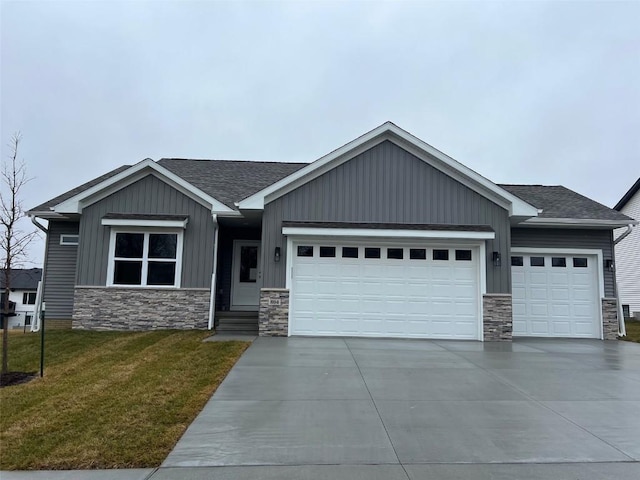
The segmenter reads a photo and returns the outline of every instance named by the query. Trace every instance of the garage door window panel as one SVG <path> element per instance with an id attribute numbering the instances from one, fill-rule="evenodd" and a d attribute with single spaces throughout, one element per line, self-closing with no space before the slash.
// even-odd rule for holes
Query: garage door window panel
<path id="1" fill-rule="evenodd" d="M 535 267 L 544 267 L 545 265 L 545 257 L 533 256 L 531 257 L 530 258 L 530 266 Z"/>
<path id="2" fill-rule="evenodd" d="M 588 266 L 588 260 L 587 258 L 579 257 L 574 257 L 573 260 L 573 267 L 576 268 L 587 268 Z"/>
<path id="3" fill-rule="evenodd" d="M 449 259 L 449 252 L 448 250 L 440 249 L 434 249 L 433 252 L 432 259 L 438 261 L 448 261 Z"/>
<path id="4" fill-rule="evenodd" d="M 342 257 L 345 258 L 356 258 L 356 260 L 359 256 L 359 251 L 358 247 L 342 247 Z"/>
<path id="5" fill-rule="evenodd" d="M 404 255 L 404 253 L 403 248 L 388 248 L 387 251 L 387 258 L 390 259 L 403 259 Z"/>
<path id="6" fill-rule="evenodd" d="M 413 260 L 426 260 L 427 256 L 426 253 L 426 249 L 422 248 L 418 249 L 411 248 L 413 249 L 410 249 L 410 259 Z"/>
<path id="7" fill-rule="evenodd" d="M 314 250 L 313 246 L 298 246 L 297 249 L 297 256 L 302 257 L 313 257 L 313 254 Z"/>
<path id="8" fill-rule="evenodd" d="M 370 259 L 380 259 L 381 257 L 381 250 L 380 248 L 372 247 L 366 247 L 365 250 L 365 258 Z"/>
<path id="9" fill-rule="evenodd" d="M 558 267 L 565 268 L 566 266 L 566 258 L 562 257 L 552 257 L 552 267 Z"/>
<path id="10" fill-rule="evenodd" d="M 456 261 L 471 261 L 472 259 L 472 254 L 471 250 L 455 250 L 455 257 Z"/>
<path id="11" fill-rule="evenodd" d="M 336 256 L 336 248 L 332 246 L 321 246 L 319 250 L 319 253 L 320 257 L 327 258 L 331 258 Z"/>
<path id="12" fill-rule="evenodd" d="M 514 266 L 523 266 L 524 264 L 524 260 L 522 256 L 512 256 L 511 259 L 511 265 Z"/>

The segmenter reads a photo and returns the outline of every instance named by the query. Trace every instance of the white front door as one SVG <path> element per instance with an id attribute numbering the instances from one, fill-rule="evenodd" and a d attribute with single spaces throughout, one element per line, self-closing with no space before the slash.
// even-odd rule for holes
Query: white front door
<path id="1" fill-rule="evenodd" d="M 259 267 L 260 253 L 260 241 L 254 241 L 234 240 L 233 258 L 232 295 L 231 309 L 236 310 L 257 310 L 259 303 L 260 277 Z"/>

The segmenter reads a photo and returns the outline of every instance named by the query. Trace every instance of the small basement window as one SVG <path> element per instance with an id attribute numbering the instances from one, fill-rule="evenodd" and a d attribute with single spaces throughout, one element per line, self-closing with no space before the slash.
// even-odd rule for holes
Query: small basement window
<path id="1" fill-rule="evenodd" d="M 75 234 L 61 234 L 60 237 L 60 245 L 73 246 L 77 246 L 79 242 L 79 235 Z"/>
<path id="2" fill-rule="evenodd" d="M 511 265 L 514 266 L 523 266 L 524 262 L 523 261 L 523 257 L 521 256 L 512 256 L 511 259 Z"/>

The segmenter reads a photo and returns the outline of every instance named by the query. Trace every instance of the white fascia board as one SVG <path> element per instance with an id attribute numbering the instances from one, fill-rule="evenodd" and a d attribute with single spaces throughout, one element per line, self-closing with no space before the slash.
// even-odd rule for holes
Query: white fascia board
<path id="1" fill-rule="evenodd" d="M 312 237 L 316 236 L 329 237 L 357 237 L 380 238 L 449 239 L 458 239 L 487 240 L 495 238 L 495 232 L 457 231 L 429 230 L 387 229 L 345 228 L 292 227 L 282 227 L 282 234 L 286 236 L 299 236 Z"/>
<path id="2" fill-rule="evenodd" d="M 386 140 L 390 140 L 432 166 L 440 170 L 471 189 L 509 210 L 510 215 L 515 215 L 529 217 L 537 216 L 538 209 L 525 202 L 462 164 L 390 122 L 386 122 L 382 125 L 326 155 L 312 163 L 236 204 L 241 209 L 263 209 L 265 202 L 271 201 L 285 194 L 314 179 L 376 145 Z"/>
<path id="3" fill-rule="evenodd" d="M 539 226 L 560 227 L 564 226 L 569 227 L 612 227 L 610 228 L 624 227 L 630 225 L 636 225 L 640 222 L 633 220 L 624 221 L 622 220 L 604 220 L 590 219 L 544 218 L 537 217 L 539 218 L 530 218 L 519 224 L 519 226 Z"/>
<path id="4" fill-rule="evenodd" d="M 150 159 L 145 159 L 129 168 L 78 194 L 53 207 L 54 211 L 58 213 L 81 213 L 83 208 L 90 205 L 143 178 L 150 173 L 162 180 L 195 201 L 217 213 L 227 215 L 240 215 L 240 214 L 186 181 L 177 175 Z"/>
<path id="5" fill-rule="evenodd" d="M 101 219 L 101 224 L 104 226 L 131 227 L 150 227 L 173 228 L 180 228 L 185 229 L 189 219 L 179 220 L 158 220 L 142 219 L 138 220 L 134 219 L 107 219 Z"/>

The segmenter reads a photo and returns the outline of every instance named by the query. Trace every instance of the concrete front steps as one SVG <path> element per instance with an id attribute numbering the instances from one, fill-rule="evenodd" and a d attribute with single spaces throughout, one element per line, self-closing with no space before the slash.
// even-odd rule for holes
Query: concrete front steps
<path id="1" fill-rule="evenodd" d="M 216 327 L 215 329 L 217 333 L 223 333 L 243 335 L 258 335 L 258 312 L 228 311 L 219 311 L 215 313 L 216 323 Z"/>

